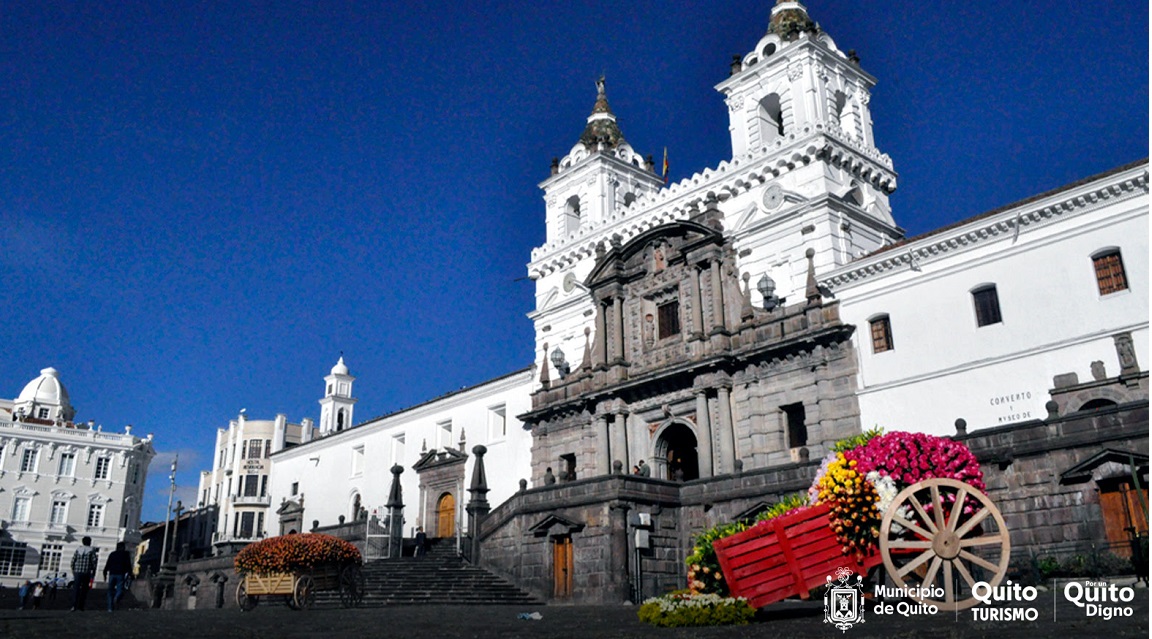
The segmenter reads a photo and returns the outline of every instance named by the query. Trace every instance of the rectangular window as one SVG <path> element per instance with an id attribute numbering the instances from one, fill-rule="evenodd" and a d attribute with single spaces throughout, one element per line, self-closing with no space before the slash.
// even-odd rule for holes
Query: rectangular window
<path id="1" fill-rule="evenodd" d="M 243 495 L 246 497 L 254 497 L 258 495 L 259 483 L 260 478 L 259 475 L 253 474 L 248 474 L 244 482 Z"/>
<path id="2" fill-rule="evenodd" d="M 70 477 L 74 475 L 76 454 L 72 453 L 62 453 L 60 457 L 59 470 L 59 475 L 63 477 Z"/>
<path id="3" fill-rule="evenodd" d="M 257 513 L 256 530 L 256 535 L 259 537 L 264 537 L 264 526 L 265 514 L 266 513 L 262 512 Z"/>
<path id="4" fill-rule="evenodd" d="M 260 497 L 267 496 L 267 492 L 268 474 L 261 477 Z"/>
<path id="5" fill-rule="evenodd" d="M 390 465 L 402 464 L 404 463 L 405 441 L 405 434 L 401 434 L 393 436 L 391 446 L 391 456 Z"/>
<path id="6" fill-rule="evenodd" d="M 293 496 L 297 495 L 299 491 L 299 483 L 294 481 L 291 485 L 291 493 L 289 493 Z"/>
<path id="7" fill-rule="evenodd" d="M 31 497 L 15 497 L 12 514 L 12 520 L 15 522 L 25 522 L 29 521 L 31 506 Z"/>
<path id="8" fill-rule="evenodd" d="M 507 434 L 507 429 L 506 406 L 502 405 L 489 409 L 489 414 L 490 440 L 497 440 L 504 439 Z"/>
<path id="9" fill-rule="evenodd" d="M 364 462 L 364 445 L 360 445 L 353 448 L 351 462 L 351 475 L 356 476 L 363 474 Z"/>
<path id="10" fill-rule="evenodd" d="M 259 459 L 262 455 L 262 445 L 263 441 L 259 439 L 253 439 L 248 441 L 248 450 L 247 459 Z"/>
<path id="11" fill-rule="evenodd" d="M 1123 290 L 1127 290 L 1128 286 L 1120 252 L 1115 250 L 1093 257 L 1093 263 L 1100 295 L 1104 295 Z"/>
<path id="12" fill-rule="evenodd" d="M 110 472 L 111 459 L 107 457 L 101 457 L 97 459 L 95 474 L 95 479 L 101 480 L 105 480 L 109 478 Z"/>
<path id="13" fill-rule="evenodd" d="M 26 449 L 23 453 L 20 470 L 23 472 L 36 472 L 38 461 L 38 450 L 32 449 Z"/>
<path id="14" fill-rule="evenodd" d="M 244 539 L 249 539 L 254 537 L 255 513 L 251 512 L 243 512 L 240 517 L 239 536 Z"/>
<path id="15" fill-rule="evenodd" d="M 98 528 L 103 526 L 104 514 L 104 504 L 89 504 L 87 519 L 87 526 L 90 528 Z"/>
<path id="16" fill-rule="evenodd" d="M 889 316 L 885 315 L 874 319 L 870 321 L 873 350 L 874 353 L 879 353 L 891 350 L 894 348 L 891 328 Z"/>
<path id="17" fill-rule="evenodd" d="M 272 452 L 272 442 L 270 439 L 266 439 L 264 444 L 264 457 L 269 458 Z"/>
<path id="18" fill-rule="evenodd" d="M 447 449 L 451 447 L 452 443 L 452 421 L 449 420 L 438 423 L 440 438 L 440 449 Z"/>
<path id="19" fill-rule="evenodd" d="M 0 576 L 14 576 L 18 577 L 22 575 L 27 549 L 27 544 L 22 542 L 0 542 Z"/>
<path id="20" fill-rule="evenodd" d="M 62 544 L 44 544 L 41 549 L 39 569 L 40 573 L 54 573 L 59 571 L 63 552 L 63 548 Z"/>
<path id="21" fill-rule="evenodd" d="M 673 300 L 662 304 L 657 307 L 658 339 L 664 339 L 679 334 L 681 329 L 679 313 L 679 304 L 678 300 Z"/>
<path id="22" fill-rule="evenodd" d="M 37 415 L 39 419 L 48 419 L 50 414 L 49 409 L 43 407 L 39 409 Z"/>
<path id="23" fill-rule="evenodd" d="M 972 292 L 975 308 L 978 327 L 999 323 L 1002 321 L 997 291 L 995 285 L 990 285 L 975 290 Z"/>
<path id="24" fill-rule="evenodd" d="M 802 403 L 798 403 L 781 407 L 786 419 L 788 438 L 788 444 L 790 448 L 794 448 L 801 447 L 806 445 L 808 435 L 805 421 L 806 415 L 804 407 Z"/>
<path id="25" fill-rule="evenodd" d="M 57 525 L 66 524 L 68 503 L 66 500 L 58 499 L 52 502 L 50 516 L 50 523 Z"/>

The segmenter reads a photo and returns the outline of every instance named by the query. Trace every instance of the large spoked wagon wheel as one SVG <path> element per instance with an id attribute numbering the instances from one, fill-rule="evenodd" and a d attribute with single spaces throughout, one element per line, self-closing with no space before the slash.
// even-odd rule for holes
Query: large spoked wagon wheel
<path id="1" fill-rule="evenodd" d="M 250 611 L 256 607 L 258 603 L 258 598 L 247 594 L 246 580 L 242 579 L 238 585 L 236 591 L 236 602 L 241 611 L 245 612 Z"/>
<path id="2" fill-rule="evenodd" d="M 882 518 L 880 533 L 880 551 L 886 570 L 898 588 L 920 588 L 921 596 L 911 596 L 914 600 L 948 611 L 964 610 L 978 603 L 972 595 L 973 584 L 984 582 L 994 587 L 1002 581 L 1007 571 L 1010 552 L 1009 534 L 1001 513 L 988 497 L 968 484 L 952 479 L 929 479 L 910 486 L 899 493 Z"/>
<path id="3" fill-rule="evenodd" d="M 346 608 L 354 607 L 360 605 L 364 597 L 366 588 L 365 579 L 360 566 L 351 565 L 344 568 L 341 572 L 339 578 L 339 592 L 341 605 Z"/>
<path id="4" fill-rule="evenodd" d="M 308 574 L 297 577 L 293 592 L 294 602 L 297 609 L 304 610 L 309 608 L 313 605 L 316 595 L 316 591 L 314 579 Z"/>

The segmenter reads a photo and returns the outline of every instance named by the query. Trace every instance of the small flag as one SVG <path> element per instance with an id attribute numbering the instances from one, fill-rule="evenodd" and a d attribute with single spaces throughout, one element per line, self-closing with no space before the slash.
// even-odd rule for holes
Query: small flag
<path id="1" fill-rule="evenodd" d="M 662 177 L 665 184 L 669 183 L 668 182 L 668 171 L 669 167 L 667 147 L 664 147 L 664 154 L 662 168 Z"/>

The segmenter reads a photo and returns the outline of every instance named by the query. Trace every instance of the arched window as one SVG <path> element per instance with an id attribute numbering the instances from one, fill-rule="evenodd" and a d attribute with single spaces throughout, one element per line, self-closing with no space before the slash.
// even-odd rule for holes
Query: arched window
<path id="1" fill-rule="evenodd" d="M 1111 400 L 1103 398 L 1097 398 L 1087 402 L 1079 408 L 1079 411 L 1091 411 L 1109 408 L 1117 406 L 1117 403 Z"/>
<path id="2" fill-rule="evenodd" d="M 1092 256 L 1093 263 L 1100 296 L 1128 289 L 1126 276 L 1119 248 L 1109 248 L 1098 252 Z"/>
<path id="3" fill-rule="evenodd" d="M 342 431 L 344 427 L 345 416 L 344 415 L 344 410 L 340 409 L 337 414 L 337 419 L 336 428 L 337 432 Z"/>
<path id="4" fill-rule="evenodd" d="M 973 289 L 972 293 L 978 327 L 985 326 L 1002 322 L 997 290 L 995 284 L 988 284 Z"/>
<path id="5" fill-rule="evenodd" d="M 580 199 L 578 195 L 573 195 L 566 201 L 565 208 L 565 234 L 571 234 L 579 230 L 582 216 Z"/>
<path id="6" fill-rule="evenodd" d="M 890 320 L 888 314 L 876 316 L 869 320 L 871 332 L 873 352 L 878 353 L 889 351 L 894 349 L 894 345 Z"/>
<path id="7" fill-rule="evenodd" d="M 832 102 L 831 106 L 832 110 L 832 119 L 838 126 L 844 127 L 844 113 L 847 102 L 847 97 L 845 93 L 841 91 L 836 91 L 832 97 Z"/>
<path id="8" fill-rule="evenodd" d="M 784 120 L 779 95 L 774 93 L 766 96 L 759 101 L 759 113 L 761 137 L 761 142 L 766 145 L 771 143 L 785 134 Z"/>

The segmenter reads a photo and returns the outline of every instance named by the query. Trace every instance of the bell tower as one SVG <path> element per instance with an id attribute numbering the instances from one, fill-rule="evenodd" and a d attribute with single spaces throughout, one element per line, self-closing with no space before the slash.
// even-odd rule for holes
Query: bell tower
<path id="1" fill-rule="evenodd" d="M 353 425 L 353 408 L 357 400 L 352 397 L 352 385 L 355 378 L 349 374 L 349 370 L 341 356 L 336 364 L 325 378 L 325 397 L 319 401 L 321 406 L 320 427 L 320 435 L 325 436 L 333 434 L 349 428 Z"/>
<path id="2" fill-rule="evenodd" d="M 645 160 L 626 140 L 608 103 L 604 76 L 596 81 L 596 99 L 580 138 L 564 157 L 552 161 L 550 177 L 539 184 L 545 195 L 546 243 L 533 251 L 529 271 L 536 284 L 536 305 L 531 317 L 535 324 L 537 361 L 545 343 L 549 343 L 549 361 L 566 362 L 571 369 L 578 367 L 585 342 L 584 328 L 592 326 L 593 304 L 583 282 L 594 266 L 597 249 L 613 242 L 611 229 L 634 212 L 636 199 L 658 192 L 663 186 L 663 180 L 655 173 L 651 156 Z M 538 267 L 543 261 L 563 265 L 543 272 Z"/>
<path id="3" fill-rule="evenodd" d="M 890 158 L 876 149 L 869 102 L 876 79 L 863 70 L 854 51 L 843 52 L 809 15 L 804 5 L 792 0 L 778 0 L 772 9 L 768 29 L 752 51 L 733 60 L 729 78 L 715 87 L 725 96 L 729 111 L 733 161 L 762 165 L 762 186 L 753 190 L 753 202 L 728 203 L 740 207 L 724 222 L 742 256 L 741 271 L 770 274 L 782 295 L 803 293 L 805 264 L 802 257 L 808 248 L 816 250 L 815 269 L 820 274 L 904 237 L 892 218 L 889 196 L 896 188 L 896 175 Z"/>

